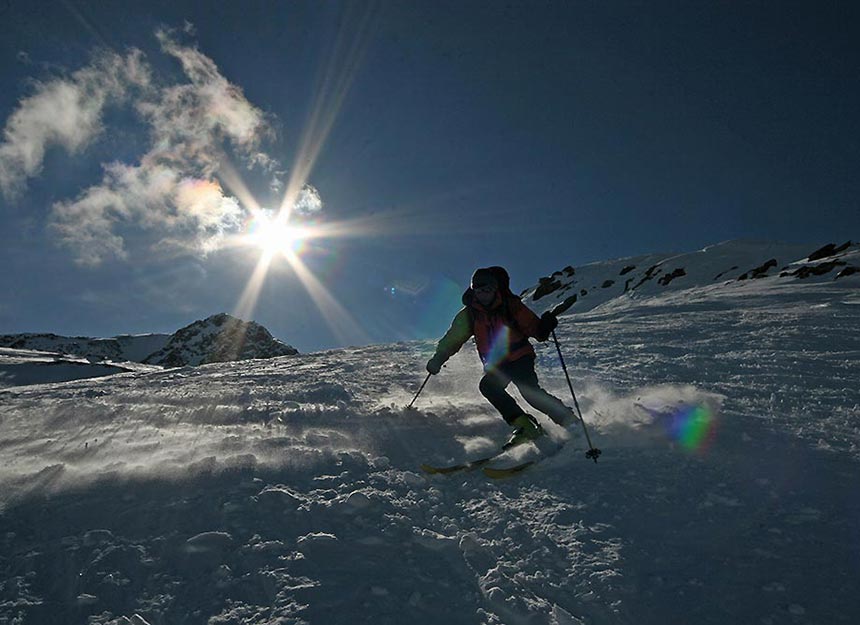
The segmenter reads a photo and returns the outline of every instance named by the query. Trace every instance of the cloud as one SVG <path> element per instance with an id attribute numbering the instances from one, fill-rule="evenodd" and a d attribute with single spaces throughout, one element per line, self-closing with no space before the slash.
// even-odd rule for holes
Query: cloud
<path id="1" fill-rule="evenodd" d="M 262 112 L 245 98 L 240 88 L 232 84 L 222 76 L 214 62 L 194 48 L 182 46 L 172 39 L 169 32 L 161 30 L 156 35 L 164 51 L 177 59 L 191 82 L 163 89 L 158 101 L 141 103 L 137 108 L 152 126 L 156 144 L 168 144 L 177 149 L 187 151 L 180 156 L 211 160 L 212 152 L 200 153 L 194 150 L 214 145 L 221 140 L 227 140 L 253 162 L 268 165 L 273 160 L 257 149 L 261 140 L 272 136 L 272 130 Z"/>
<path id="2" fill-rule="evenodd" d="M 133 50 L 126 58 L 106 53 L 70 77 L 40 84 L 32 97 L 23 99 L 7 123 L 0 149 L 0 185 L 7 196 L 19 192 L 27 179 L 39 174 L 46 148 L 55 143 L 74 153 L 84 150 L 102 131 L 103 110 L 111 104 L 129 105 L 149 131 L 149 148 L 135 163 L 105 162 L 101 182 L 83 190 L 77 197 L 53 203 L 49 225 L 62 244 L 71 250 L 79 264 L 94 266 L 110 259 L 128 259 L 130 234 L 138 241 L 142 233 L 150 242 L 150 248 L 160 253 L 193 252 L 204 254 L 219 248 L 228 234 L 240 228 L 245 213 L 235 198 L 225 193 L 216 177 L 227 150 L 251 167 L 257 166 L 271 173 L 280 165 L 260 148 L 262 142 L 274 136 L 270 122 L 259 108 L 248 102 L 240 88 L 226 80 L 212 60 L 194 47 L 182 45 L 174 39 L 172 31 L 160 30 L 155 33 L 163 52 L 177 60 L 187 81 L 166 83 L 153 79 L 153 72 L 142 53 Z M 321 203 L 315 189 L 308 200 L 308 210 Z"/>
<path id="3" fill-rule="evenodd" d="M 239 228 L 244 214 L 236 199 L 225 195 L 218 181 L 183 176 L 178 169 L 167 165 L 130 166 L 115 163 L 107 167 L 102 184 L 90 187 L 75 200 L 54 203 L 51 227 L 63 243 L 75 251 L 77 262 L 82 265 L 95 266 L 110 258 L 124 259 L 128 258 L 123 237 L 116 231 L 133 226 L 159 235 L 153 248 L 162 253 L 209 252 L 219 248 L 227 233 Z"/>
<path id="4" fill-rule="evenodd" d="M 107 103 L 122 101 L 132 86 L 145 87 L 149 85 L 150 75 L 139 51 L 134 50 L 124 57 L 111 53 L 103 53 L 97 56 L 91 64 L 66 78 L 59 78 L 46 83 L 37 82 L 34 94 L 23 99 L 7 121 L 3 133 L 3 141 L 0 145 L 0 189 L 7 198 L 13 198 L 22 191 L 27 179 L 39 175 L 46 150 L 53 145 L 61 146 L 73 155 L 85 148 L 102 130 L 102 115 Z"/>
<path id="5" fill-rule="evenodd" d="M 321 212 L 323 205 L 321 197 L 317 189 L 307 183 L 300 192 L 293 209 L 295 214 L 304 217 L 311 217 L 316 215 Z"/>

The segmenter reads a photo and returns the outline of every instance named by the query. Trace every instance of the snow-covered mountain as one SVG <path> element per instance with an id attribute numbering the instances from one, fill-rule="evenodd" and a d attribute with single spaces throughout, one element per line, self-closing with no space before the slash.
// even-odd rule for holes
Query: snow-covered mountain
<path id="1" fill-rule="evenodd" d="M 739 280 L 739 273 L 688 289 L 656 283 L 634 297 L 621 293 L 581 313 L 571 306 L 556 331 L 593 443 L 604 451 L 597 464 L 586 459 L 582 428 L 561 429 L 542 418 L 549 441 L 566 444 L 559 453 L 512 479 L 494 482 L 478 471 L 440 477 L 421 473 L 420 463 L 443 464 L 483 456 L 505 440 L 509 429 L 476 390 L 483 369 L 469 344 L 425 385 L 414 410 L 404 410 L 426 377 L 424 367 L 435 341 L 407 342 L 194 368 L 170 369 L 0 391 L 0 623 L 31 625 L 237 625 L 390 623 L 476 625 L 835 624 L 860 622 L 856 585 L 860 575 L 860 388 L 860 273 L 781 277 L 771 268 L 766 278 Z M 538 371 L 545 388 L 570 403 L 570 392 L 553 343 L 537 344 Z M 808 260 L 807 251 L 778 263 L 808 273 L 828 260 Z M 539 457 L 535 448 L 524 445 L 498 464 Z M 565 294 L 551 293 L 528 304 L 563 303 Z M 748 272 L 770 259 L 754 254 Z M 678 266 L 663 262 L 660 275 L 671 275 Z M 848 249 L 837 260 L 856 267 Z M 682 265 L 690 276 L 698 263 Z"/>
<path id="2" fill-rule="evenodd" d="M 610 302 L 622 306 L 625 300 L 660 296 L 677 291 L 775 277 L 790 281 L 817 277 L 830 280 L 843 278 L 860 271 L 860 246 L 849 241 L 841 245 L 829 244 L 812 250 L 806 245 L 737 241 L 729 241 L 694 252 L 681 254 L 656 254 L 598 262 L 575 268 L 570 266 L 541 279 L 522 293 L 524 301 L 537 310 L 555 309 L 559 314 L 565 311 L 586 312 Z"/>
<path id="3" fill-rule="evenodd" d="M 145 358 L 144 362 L 168 367 L 187 366 L 195 366 L 200 364 L 295 355 L 298 350 L 274 338 L 266 328 L 254 322 L 247 322 L 223 313 L 190 324 L 174 333 L 164 347 Z"/>
<path id="4" fill-rule="evenodd" d="M 167 341 L 171 335 L 157 334 L 113 337 L 108 338 L 70 337 L 47 333 L 28 333 L 0 336 L 0 387 L 54 383 L 72 380 L 98 377 L 133 371 L 151 371 L 158 368 L 139 363 L 154 350 L 160 349 Z"/>
<path id="5" fill-rule="evenodd" d="M 92 378 L 122 373 L 159 370 L 161 368 L 127 361 L 120 362 L 98 357 L 83 357 L 62 353 L 0 347 L 0 388 L 38 384 L 49 384 L 73 380 Z"/>
<path id="6" fill-rule="evenodd" d="M 268 330 L 254 322 L 246 322 L 222 313 L 193 323 L 171 335 L 159 334 L 121 335 L 109 338 L 68 337 L 45 333 L 0 335 L 0 387 L 30 384 L 50 383 L 108 375 L 131 371 L 151 370 L 156 367 L 173 367 L 225 361 L 275 357 L 298 354 L 297 350 L 272 337 Z"/>
<path id="7" fill-rule="evenodd" d="M 94 361 L 141 362 L 150 354 L 162 348 L 172 335 L 162 334 L 126 335 L 108 338 L 72 337 L 62 336 L 50 333 L 24 333 L 22 334 L 0 335 L 0 347 L 47 352 L 88 358 Z"/>

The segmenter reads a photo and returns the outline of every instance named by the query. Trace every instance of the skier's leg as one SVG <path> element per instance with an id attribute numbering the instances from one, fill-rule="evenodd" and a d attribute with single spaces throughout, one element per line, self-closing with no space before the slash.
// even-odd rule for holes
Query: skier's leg
<path id="1" fill-rule="evenodd" d="M 511 378 L 524 398 L 531 406 L 550 417 L 556 424 L 565 425 L 571 423 L 575 416 L 571 409 L 564 404 L 561 400 L 549 393 L 540 386 L 534 366 L 536 360 L 532 357 L 527 356 L 517 360 L 508 367 Z"/>
<path id="2" fill-rule="evenodd" d="M 508 424 L 512 424 L 518 416 L 523 414 L 523 411 L 513 398 L 505 391 L 511 380 L 508 376 L 498 369 L 495 369 L 486 373 L 481 380 L 479 385 L 479 389 L 483 396 L 497 409 Z"/>

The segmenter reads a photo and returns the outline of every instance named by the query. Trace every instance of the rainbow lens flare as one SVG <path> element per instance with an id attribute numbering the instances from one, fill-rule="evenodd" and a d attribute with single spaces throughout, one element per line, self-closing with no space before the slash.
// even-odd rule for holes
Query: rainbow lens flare
<path id="1" fill-rule="evenodd" d="M 669 433 L 672 439 L 679 443 L 683 449 L 689 452 L 700 452 L 706 450 L 714 438 L 716 422 L 711 410 L 705 405 L 694 405 L 692 406 L 684 406 L 671 415 L 669 422 Z"/>
<path id="2" fill-rule="evenodd" d="M 491 342 L 490 350 L 485 363 L 486 366 L 497 366 L 505 359 L 509 352 L 509 345 L 510 331 L 507 326 L 502 325 L 496 333 Z"/>

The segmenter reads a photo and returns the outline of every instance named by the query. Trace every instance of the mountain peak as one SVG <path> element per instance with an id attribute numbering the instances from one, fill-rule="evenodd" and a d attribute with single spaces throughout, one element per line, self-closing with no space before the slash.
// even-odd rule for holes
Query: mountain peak
<path id="1" fill-rule="evenodd" d="M 274 338 L 266 328 L 256 322 L 243 320 L 222 312 L 194 322 L 178 330 L 163 348 L 147 357 L 144 362 L 170 367 L 183 366 L 261 358 L 269 358 L 297 354 L 298 350 Z"/>

